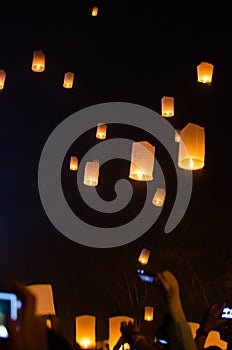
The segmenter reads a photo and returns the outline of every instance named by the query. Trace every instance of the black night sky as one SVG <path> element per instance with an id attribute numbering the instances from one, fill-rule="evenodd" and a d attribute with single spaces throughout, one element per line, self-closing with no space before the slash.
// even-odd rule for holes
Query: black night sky
<path id="1" fill-rule="evenodd" d="M 126 287 L 126 280 L 135 296 L 135 289 L 142 299 L 144 287 L 135 274 L 141 249 L 145 247 L 152 251 L 148 267 L 156 272 L 167 268 L 175 273 L 180 282 L 182 298 L 187 317 L 191 321 L 198 321 L 207 307 L 215 302 L 232 301 L 231 214 L 231 55 L 231 18 L 220 11 L 212 13 L 199 9 L 167 9 L 156 1 L 147 0 L 99 1 L 76 1 L 57 2 L 50 10 L 39 4 L 33 8 L 21 5 L 17 7 L 3 6 L 1 14 L 0 68 L 7 72 L 5 87 L 0 96 L 1 136 L 1 183 L 0 187 L 1 207 L 1 275 L 0 280 L 4 283 L 16 278 L 27 284 L 36 283 L 50 283 L 53 287 L 56 310 L 64 331 L 68 337 L 74 338 L 75 316 L 82 314 L 93 314 L 97 316 L 97 338 L 107 339 L 107 317 L 123 313 L 133 317 L 134 312 L 142 317 L 143 304 L 131 306 Z M 52 225 L 41 204 L 38 187 L 38 167 L 41 153 L 46 140 L 57 125 L 70 115 L 86 107 L 105 102 L 128 102 L 141 105 L 160 113 L 160 100 L 165 95 L 175 97 L 175 116 L 169 119 L 174 128 L 181 129 L 189 122 L 204 126 L 206 135 L 206 155 L 204 168 L 193 173 L 193 191 L 189 206 L 181 222 L 170 235 L 164 234 L 164 227 L 175 196 L 175 172 L 162 145 L 157 146 L 159 162 L 166 170 L 168 189 L 165 205 L 158 220 L 142 237 L 127 245 L 108 249 L 87 247 L 69 240 Z M 102 219 L 81 204 L 77 199 L 74 186 L 74 175 L 68 171 L 68 159 L 71 153 L 67 153 L 63 169 L 64 193 L 76 214 L 95 223 Z M 98 191 L 106 201 L 114 197 L 113 187 L 118 178 L 127 176 L 128 162 L 115 160 L 105 166 L 112 177 L 105 188 L 102 180 Z M 137 213 L 144 197 L 145 184 L 134 184 L 134 200 L 122 213 L 105 218 L 107 225 L 118 225 Z M 150 325 L 142 325 L 147 332 L 156 328 L 164 315 L 165 307 L 160 291 L 154 287 L 148 286 L 146 303 L 155 305 L 155 321 Z M 196 67 L 202 60 L 215 65 L 212 85 L 197 84 Z M 124 128 L 116 125 L 109 132 L 108 137 L 123 137 L 138 140 L 145 136 L 141 130 Z M 46 70 L 42 73 L 34 73 L 31 69 L 32 51 L 42 49 L 46 55 Z M 82 155 L 87 151 L 95 131 L 90 129 L 73 147 Z M 74 86 L 70 91 L 62 87 L 63 74 L 66 70 L 75 72 Z M 94 5 L 99 6 L 98 17 L 91 17 L 91 11 Z"/>

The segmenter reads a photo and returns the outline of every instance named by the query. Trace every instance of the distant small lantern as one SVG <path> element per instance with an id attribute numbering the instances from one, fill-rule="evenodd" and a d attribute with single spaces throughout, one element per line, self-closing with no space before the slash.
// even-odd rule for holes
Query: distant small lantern
<path id="1" fill-rule="evenodd" d="M 180 141 L 180 130 L 176 129 L 178 130 L 175 130 L 175 142 L 179 143 Z"/>
<path id="2" fill-rule="evenodd" d="M 3 70 L 4 69 L 0 70 L 0 90 L 3 90 L 4 88 L 5 81 L 6 75 L 5 71 Z"/>
<path id="3" fill-rule="evenodd" d="M 99 169 L 99 161 L 97 160 L 95 160 L 91 162 L 87 162 L 85 167 L 84 178 L 84 184 L 88 186 L 96 186 L 98 185 Z"/>
<path id="4" fill-rule="evenodd" d="M 163 117 L 170 117 L 174 116 L 174 97 L 172 97 L 164 96 L 161 101 L 161 112 Z"/>
<path id="5" fill-rule="evenodd" d="M 202 62 L 197 66 L 197 70 L 198 82 L 205 83 L 211 83 L 212 81 L 214 66 L 211 64 L 206 62 Z"/>
<path id="6" fill-rule="evenodd" d="M 150 250 L 149 250 L 145 248 L 143 248 L 139 256 L 139 259 L 138 260 L 141 264 L 146 265 L 148 262 L 150 255 Z"/>
<path id="7" fill-rule="evenodd" d="M 153 180 L 154 157 L 155 153 L 155 147 L 150 144 L 150 143 L 146 141 L 142 141 L 140 142 L 134 142 L 132 146 L 131 158 L 130 171 L 129 178 L 140 181 L 148 181 Z"/>
<path id="8" fill-rule="evenodd" d="M 205 133 L 204 128 L 198 125 L 192 123 L 188 123 L 180 132 L 180 141 L 178 159 L 178 166 L 183 169 L 190 170 L 197 170 L 203 168 L 205 163 Z"/>
<path id="9" fill-rule="evenodd" d="M 78 158 L 75 156 L 71 156 L 70 161 L 70 170 L 73 171 L 77 171 L 78 169 Z"/>
<path id="10" fill-rule="evenodd" d="M 92 16 L 97 16 L 98 12 L 98 7 L 96 6 L 94 6 L 92 10 Z"/>
<path id="11" fill-rule="evenodd" d="M 52 327 L 52 323 L 50 318 L 47 318 L 46 321 L 46 326 L 51 329 Z"/>
<path id="12" fill-rule="evenodd" d="M 152 202 L 154 205 L 159 207 L 163 206 L 166 194 L 166 190 L 163 188 L 157 188 L 154 196 Z"/>
<path id="13" fill-rule="evenodd" d="M 43 51 L 41 50 L 35 50 L 33 56 L 32 65 L 31 69 L 36 72 L 43 72 L 45 69 L 45 55 Z"/>
<path id="14" fill-rule="evenodd" d="M 66 72 L 64 75 L 63 87 L 69 89 L 71 89 L 73 87 L 74 77 L 74 73 L 70 72 Z"/>
<path id="15" fill-rule="evenodd" d="M 146 306 L 144 312 L 144 320 L 147 321 L 153 321 L 153 316 L 154 308 L 151 306 Z"/>
<path id="16" fill-rule="evenodd" d="M 106 137 L 106 135 L 107 125 L 103 123 L 98 123 L 96 134 L 96 138 L 101 139 L 105 139 Z"/>

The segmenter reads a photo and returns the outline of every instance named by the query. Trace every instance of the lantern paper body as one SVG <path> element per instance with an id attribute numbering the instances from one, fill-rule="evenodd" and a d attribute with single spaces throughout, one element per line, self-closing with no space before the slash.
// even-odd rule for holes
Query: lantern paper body
<path id="1" fill-rule="evenodd" d="M 54 315 L 55 315 L 55 311 L 53 295 L 52 286 L 49 284 L 37 284 L 33 285 L 28 285 L 27 287 L 32 294 L 35 295 L 36 299 L 35 315 L 37 316 Z"/>
<path id="2" fill-rule="evenodd" d="M 5 71 L 4 70 L 0 70 L 0 90 L 3 90 L 4 88 L 5 81 L 6 75 Z"/>
<path id="3" fill-rule="evenodd" d="M 163 206 L 166 194 L 166 190 L 162 188 L 157 188 L 157 189 L 153 198 L 152 203 L 156 206 L 160 207 Z"/>
<path id="4" fill-rule="evenodd" d="M 150 250 L 149 250 L 145 248 L 143 249 L 142 249 L 141 253 L 140 253 L 138 261 L 142 264 L 145 265 L 147 264 L 150 256 Z"/>
<path id="5" fill-rule="evenodd" d="M 64 75 L 63 87 L 69 89 L 71 89 L 73 87 L 74 77 L 74 73 L 70 72 L 66 72 Z"/>
<path id="6" fill-rule="evenodd" d="M 175 130 L 175 142 L 179 143 L 180 141 L 180 130 L 176 129 L 178 130 Z"/>
<path id="7" fill-rule="evenodd" d="M 110 350 L 113 350 L 114 345 L 116 344 L 118 340 L 121 336 L 120 328 L 121 324 L 121 322 L 127 322 L 132 321 L 130 322 L 134 323 L 134 319 L 130 317 L 126 316 L 115 316 L 109 318 L 109 346 Z"/>
<path id="8" fill-rule="evenodd" d="M 45 55 L 43 51 L 41 50 L 35 50 L 33 56 L 32 65 L 31 69 L 36 72 L 43 72 L 45 69 Z"/>
<path id="9" fill-rule="evenodd" d="M 218 331 L 212 330 L 209 334 L 206 340 L 205 344 L 205 348 L 209 347 L 210 346 L 217 346 L 222 349 L 228 349 L 227 344 L 228 343 L 220 339 L 220 333 Z"/>
<path id="10" fill-rule="evenodd" d="M 92 16 L 97 16 L 98 12 L 98 7 L 94 6 L 96 7 L 93 7 L 92 12 Z"/>
<path id="11" fill-rule="evenodd" d="M 213 72 L 214 66 L 212 64 L 205 62 L 201 62 L 197 67 L 197 72 L 198 82 L 205 83 L 210 83 L 212 82 Z"/>
<path id="12" fill-rule="evenodd" d="M 200 169 L 204 167 L 205 155 L 205 135 L 204 128 L 193 123 L 189 123 L 181 130 L 180 135 L 179 149 L 178 160 L 178 166 L 183 169 L 190 170 L 196 170 Z"/>
<path id="13" fill-rule="evenodd" d="M 96 186 L 98 185 L 99 169 L 99 161 L 94 161 L 90 162 L 87 162 L 85 167 L 84 180 L 84 184 L 88 186 Z"/>
<path id="14" fill-rule="evenodd" d="M 155 152 L 155 147 L 145 141 L 141 141 L 143 142 L 134 142 L 132 146 L 131 158 L 130 171 L 129 178 L 140 181 L 149 181 L 153 179 L 154 158 Z"/>
<path id="15" fill-rule="evenodd" d="M 75 156 L 71 156 L 70 161 L 70 170 L 75 171 L 79 170 L 78 169 L 78 158 Z"/>
<path id="16" fill-rule="evenodd" d="M 103 123 L 98 123 L 96 135 L 96 138 L 101 139 L 105 139 L 106 137 L 106 135 L 107 125 Z"/>
<path id="17" fill-rule="evenodd" d="M 147 321 L 153 321 L 153 314 L 154 308 L 151 306 L 147 306 L 145 307 L 144 316 L 144 320 Z"/>
<path id="18" fill-rule="evenodd" d="M 172 97 L 164 96 L 161 101 L 162 116 L 165 117 L 170 117 L 174 116 L 174 97 Z"/>
<path id="19" fill-rule="evenodd" d="M 96 317 L 92 315 L 80 315 L 82 316 L 78 316 L 75 318 L 76 324 L 76 342 L 83 348 L 93 348 L 95 347 L 96 339 L 95 340 L 96 334 Z"/>

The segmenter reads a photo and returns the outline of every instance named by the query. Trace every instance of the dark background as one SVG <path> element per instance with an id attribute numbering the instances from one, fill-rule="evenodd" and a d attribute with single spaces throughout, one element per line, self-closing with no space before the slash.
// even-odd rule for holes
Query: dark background
<path id="1" fill-rule="evenodd" d="M 150 268 L 158 271 L 167 268 L 174 272 L 180 282 L 183 304 L 189 321 L 199 321 L 207 307 L 215 302 L 232 301 L 231 217 L 231 66 L 231 18 L 226 9 L 209 10 L 198 6 L 186 8 L 169 7 L 156 1 L 143 0 L 103 1 L 81 1 L 77 0 L 51 4 L 49 9 L 45 4 L 18 5 L 4 4 L 1 13 L 0 68 L 7 72 L 5 87 L 0 96 L 1 135 L 0 139 L 1 159 L 1 183 L 0 187 L 1 209 L 1 252 L 0 261 L 2 282 L 7 283 L 14 277 L 26 283 L 51 283 L 53 288 L 56 310 L 65 334 L 74 340 L 75 334 L 75 316 L 82 314 L 93 314 L 97 316 L 97 338 L 105 340 L 108 336 L 108 317 L 121 314 L 143 318 L 143 306 L 151 303 L 155 308 L 155 320 L 150 324 L 141 323 L 146 333 L 152 332 L 162 320 L 166 307 L 160 290 L 153 286 L 144 286 L 135 276 L 140 250 L 145 247 L 151 250 Z M 206 135 L 206 163 L 203 169 L 193 173 L 193 189 L 191 201 L 183 219 L 172 233 L 165 235 L 163 231 L 173 196 L 168 194 L 162 213 L 152 228 L 136 241 L 120 247 L 108 249 L 95 249 L 74 243 L 57 231 L 44 212 L 39 196 L 37 172 L 41 152 L 48 137 L 55 127 L 72 113 L 98 103 L 118 101 L 136 103 L 160 113 L 160 100 L 165 95 L 175 97 L 175 115 L 169 122 L 177 129 L 182 129 L 189 121 L 204 126 Z M 72 186 L 74 176 L 68 172 L 68 155 L 63 170 L 65 190 L 70 202 L 82 216 L 88 217 L 88 208 L 78 206 Z M 197 83 L 196 67 L 202 60 L 214 64 L 213 84 L 207 86 Z M 46 70 L 39 74 L 30 71 L 33 51 L 43 49 L 46 55 Z M 128 215 L 133 215 L 144 196 L 144 185 L 135 185 L 135 201 L 118 220 L 129 219 Z M 167 170 L 168 187 L 175 187 L 173 180 L 173 170 L 165 153 L 160 146 L 159 161 Z M 62 89 L 63 74 L 66 70 L 75 72 L 74 88 L 70 90 Z M 108 165 L 112 175 L 112 187 L 115 180 L 122 175 L 116 170 L 118 165 L 115 161 Z M 110 182 L 106 188 L 98 189 L 106 200 L 113 196 Z M 82 139 L 76 146 L 83 153 L 88 150 L 88 143 Z M 120 137 L 131 137 L 132 131 L 122 127 Z M 91 11 L 94 5 L 99 6 L 98 17 L 91 17 Z M 116 125 L 108 137 L 119 137 L 119 129 Z M 143 137 L 142 131 L 132 129 L 135 140 Z M 90 140 L 95 130 L 90 130 L 85 139 Z M 136 294 L 141 300 L 147 292 L 145 303 L 136 300 Z M 123 162 L 121 168 L 126 169 L 130 164 Z M 133 304 L 129 298 L 129 291 L 133 297 Z M 105 218 L 106 222 L 112 223 L 111 218 Z"/>

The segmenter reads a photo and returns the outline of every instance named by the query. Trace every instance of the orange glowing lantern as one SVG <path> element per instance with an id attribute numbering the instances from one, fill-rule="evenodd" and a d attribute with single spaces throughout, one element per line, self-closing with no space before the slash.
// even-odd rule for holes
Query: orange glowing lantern
<path id="1" fill-rule="evenodd" d="M 0 71 L 0 90 L 3 90 L 4 88 L 5 81 L 6 75 L 5 71 L 2 69 Z"/>
<path id="2" fill-rule="evenodd" d="M 96 343 L 96 317 L 92 315 L 80 315 L 82 316 L 78 316 L 75 318 L 76 324 L 76 341 L 81 347 L 86 349 L 89 348 L 94 348 Z"/>
<path id="3" fill-rule="evenodd" d="M 71 156 L 70 161 L 70 170 L 75 171 L 79 170 L 78 169 L 78 158 L 75 156 Z"/>
<path id="4" fill-rule="evenodd" d="M 55 311 L 53 293 L 52 286 L 49 284 L 36 284 L 32 285 L 28 285 L 27 287 L 30 292 L 36 297 L 35 314 L 36 316 L 55 315 Z"/>
<path id="5" fill-rule="evenodd" d="M 146 306 L 144 312 L 144 320 L 147 321 L 153 321 L 153 314 L 154 308 L 151 306 Z"/>
<path id="6" fill-rule="evenodd" d="M 74 77 L 74 73 L 70 72 L 66 72 L 64 75 L 63 87 L 69 89 L 71 89 L 73 87 Z"/>
<path id="7" fill-rule="evenodd" d="M 85 167 L 84 180 L 84 184 L 88 186 L 96 186 L 98 185 L 99 169 L 99 161 L 97 160 L 95 160 L 91 162 L 87 162 Z"/>
<path id="8" fill-rule="evenodd" d="M 188 123 L 180 132 L 180 139 L 178 159 L 178 166 L 183 169 L 190 170 L 196 170 L 200 169 L 204 167 L 205 159 L 205 133 L 204 128 L 198 125 L 192 123 Z"/>
<path id="9" fill-rule="evenodd" d="M 197 67 L 197 72 L 198 82 L 205 83 L 211 83 L 212 81 L 214 66 L 212 64 L 205 62 L 201 62 Z"/>
<path id="10" fill-rule="evenodd" d="M 132 146 L 131 158 L 130 171 L 129 178 L 140 181 L 149 181 L 153 179 L 154 158 L 155 152 L 155 147 L 146 141 L 142 141 L 140 142 L 134 142 Z"/>
<path id="11" fill-rule="evenodd" d="M 118 340 L 121 336 L 120 327 L 122 322 L 126 322 L 126 323 L 130 322 L 134 323 L 134 319 L 130 317 L 126 316 L 112 316 L 114 317 L 109 317 L 109 346 L 110 350 L 113 350 L 114 345 L 116 344 Z"/>
<path id="12" fill-rule="evenodd" d="M 31 69 L 36 72 L 43 72 L 45 69 L 45 55 L 43 51 L 41 50 L 35 50 L 33 56 L 32 65 Z"/>
<path id="13" fill-rule="evenodd" d="M 149 250 L 145 248 L 143 249 L 142 249 L 141 253 L 140 253 L 138 261 L 142 264 L 145 265 L 147 264 L 150 256 L 150 250 Z"/>
<path id="14" fill-rule="evenodd" d="M 180 130 L 176 129 L 178 130 L 175 130 L 175 142 L 179 143 L 180 141 Z"/>
<path id="15" fill-rule="evenodd" d="M 166 190 L 163 188 L 157 188 L 154 196 L 152 202 L 154 205 L 159 207 L 163 206 L 166 194 Z"/>
<path id="16" fill-rule="evenodd" d="M 163 117 L 170 117 L 174 116 L 174 97 L 172 97 L 164 96 L 161 101 L 161 111 Z"/>
<path id="17" fill-rule="evenodd" d="M 103 123 L 98 123 L 96 134 L 96 138 L 101 139 L 105 139 L 106 137 L 106 135 L 107 125 Z"/>
<path id="18" fill-rule="evenodd" d="M 92 16 L 97 16 L 98 12 L 98 7 L 96 6 L 94 6 L 92 10 Z"/>

